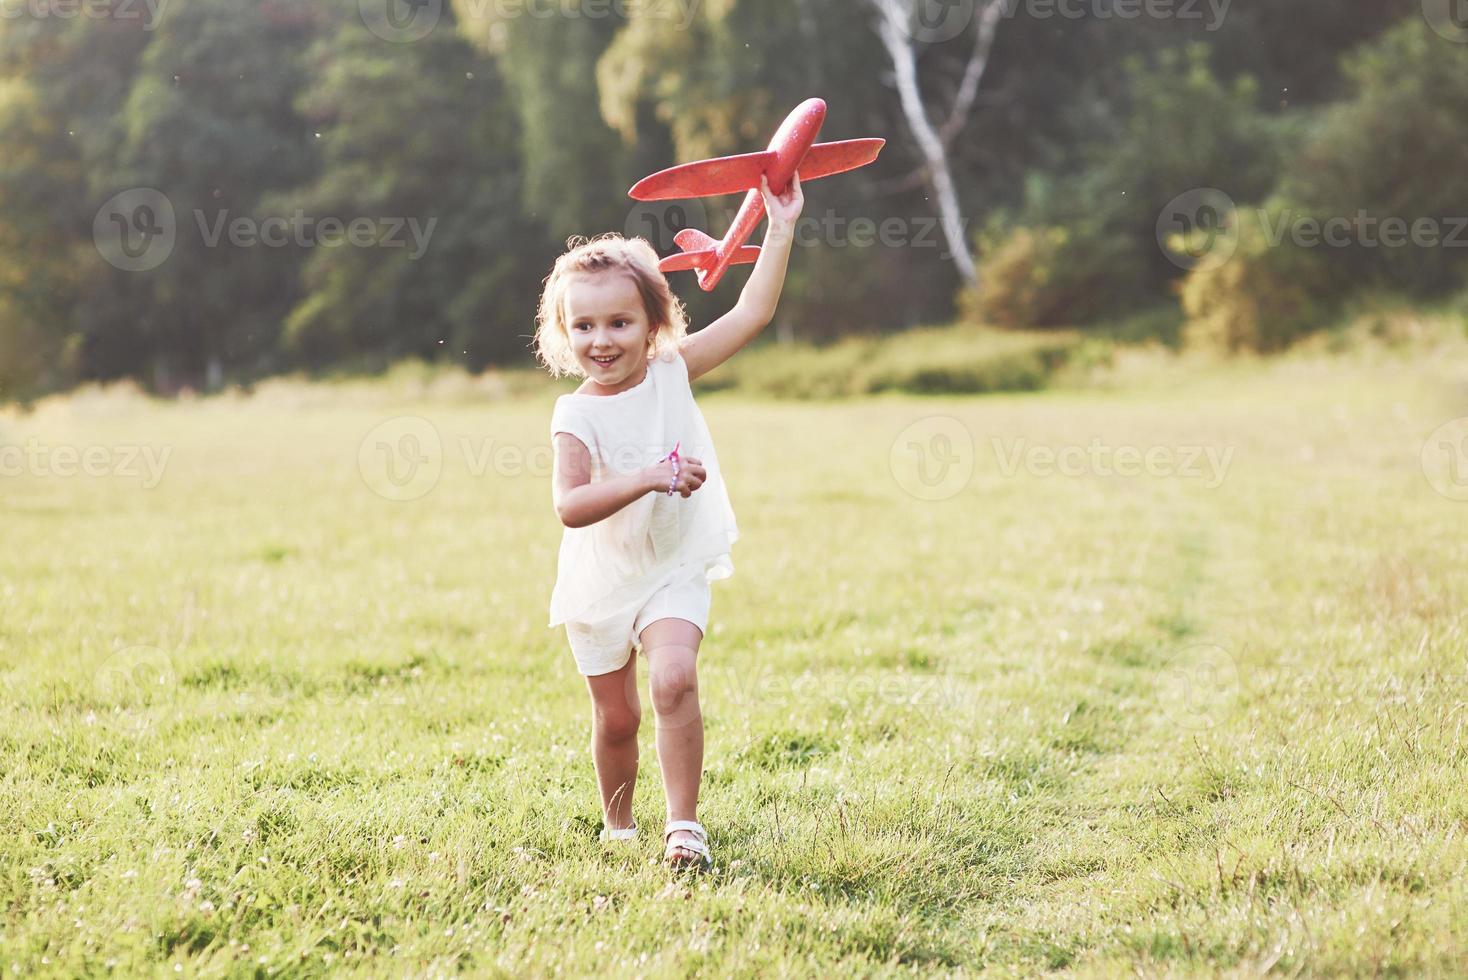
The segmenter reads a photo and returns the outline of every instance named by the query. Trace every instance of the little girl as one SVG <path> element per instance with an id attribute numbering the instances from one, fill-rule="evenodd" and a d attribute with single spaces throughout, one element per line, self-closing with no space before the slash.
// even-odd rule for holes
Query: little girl
<path id="1" fill-rule="evenodd" d="M 730 549 L 739 533 L 707 426 L 688 383 L 730 358 L 758 335 L 773 316 L 783 285 L 796 221 L 804 204 L 798 178 L 777 198 L 762 178 L 761 192 L 770 219 L 764 247 L 739 301 L 729 313 L 690 337 L 682 304 L 673 294 L 649 243 L 612 234 L 571 241 L 544 284 L 535 339 L 537 356 L 551 374 L 585 376 L 579 390 L 556 399 L 551 426 L 554 449 L 553 502 L 564 528 L 548 626 L 563 624 L 579 671 L 587 680 L 593 711 L 592 751 L 604 812 L 603 840 L 635 840 L 632 798 L 638 763 L 639 704 L 633 648 L 647 657 L 657 729 L 656 741 L 666 797 L 665 860 L 676 867 L 710 867 L 706 830 L 696 820 L 703 757 L 703 726 L 698 700 L 696 661 L 711 606 L 710 582 L 733 575 Z"/>

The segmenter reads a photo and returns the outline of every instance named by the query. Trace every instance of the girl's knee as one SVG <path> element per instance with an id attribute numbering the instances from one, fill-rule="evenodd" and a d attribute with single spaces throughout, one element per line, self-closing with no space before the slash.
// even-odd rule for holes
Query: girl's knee
<path id="1" fill-rule="evenodd" d="M 668 657 L 659 662 L 651 671 L 650 686 L 654 710 L 661 717 L 687 709 L 690 703 L 697 705 L 697 687 L 696 662 L 693 657 Z"/>
<path id="2" fill-rule="evenodd" d="M 622 741 L 636 736 L 640 726 L 641 714 L 640 707 L 635 704 L 607 705 L 597 703 L 594 710 L 594 728 L 597 736 L 608 741 Z"/>
<path id="3" fill-rule="evenodd" d="M 611 674 L 595 676 L 588 680 L 593 708 L 594 728 L 598 737 L 616 741 L 636 735 L 642 715 L 637 689 L 635 671 L 630 669 L 630 665 Z"/>

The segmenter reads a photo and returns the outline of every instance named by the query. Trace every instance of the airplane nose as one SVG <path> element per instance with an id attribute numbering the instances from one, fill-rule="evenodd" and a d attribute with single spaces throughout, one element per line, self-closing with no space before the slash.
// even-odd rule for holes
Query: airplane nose
<path id="1" fill-rule="evenodd" d="M 822 98 L 813 98 L 803 102 L 800 108 L 801 115 L 810 116 L 819 122 L 823 122 L 827 113 L 827 104 Z"/>

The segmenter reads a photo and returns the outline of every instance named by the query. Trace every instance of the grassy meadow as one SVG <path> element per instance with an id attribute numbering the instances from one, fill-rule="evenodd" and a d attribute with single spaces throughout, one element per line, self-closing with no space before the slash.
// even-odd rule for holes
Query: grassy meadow
<path id="1" fill-rule="evenodd" d="M 560 630 L 545 627 L 560 532 L 549 496 L 549 386 L 263 385 L 251 395 L 161 403 L 117 391 L 82 391 L 0 420 L 0 975 L 531 975 L 1035 975 L 1464 975 L 1468 918 L 1468 508 L 1432 461 L 1440 425 L 1468 415 L 1468 355 L 1461 341 L 1217 363 L 1125 352 L 1111 369 L 1044 392 L 779 400 L 724 388 L 702 394 L 742 532 L 732 579 L 718 583 L 700 661 L 708 746 L 702 810 L 718 866 L 702 878 L 673 878 L 659 865 L 662 804 L 646 693 L 635 847 L 599 845 L 587 698 Z"/>

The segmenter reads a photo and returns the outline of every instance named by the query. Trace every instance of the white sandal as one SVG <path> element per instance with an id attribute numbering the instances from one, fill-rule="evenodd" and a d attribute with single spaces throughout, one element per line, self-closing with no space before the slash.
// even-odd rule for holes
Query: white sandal
<path id="1" fill-rule="evenodd" d="M 667 822 L 664 830 L 665 850 L 664 860 L 675 869 L 691 868 L 706 870 L 712 865 L 711 856 L 707 843 L 707 833 L 704 827 L 695 821 L 685 820 Z M 675 843 L 668 842 L 669 835 L 677 831 L 689 831 L 694 837 Z M 676 854 L 680 850 L 694 852 L 699 857 L 690 858 Z"/>
<path id="2" fill-rule="evenodd" d="M 634 824 L 626 828 L 611 828 L 604 825 L 600 832 L 599 838 L 601 842 L 618 841 L 634 841 L 639 831 L 634 819 Z"/>

